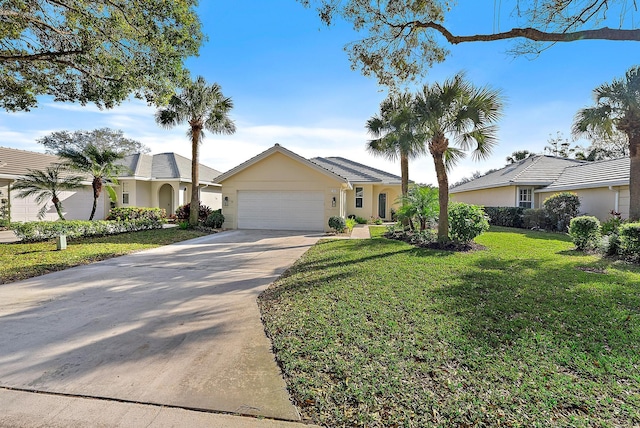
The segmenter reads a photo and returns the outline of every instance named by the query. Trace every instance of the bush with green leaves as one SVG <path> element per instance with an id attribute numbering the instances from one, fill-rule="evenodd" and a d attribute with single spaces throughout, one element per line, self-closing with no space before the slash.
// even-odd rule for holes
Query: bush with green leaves
<path id="1" fill-rule="evenodd" d="M 356 216 L 353 218 L 357 224 L 367 224 L 367 220 L 365 218 L 358 216 Z"/>
<path id="2" fill-rule="evenodd" d="M 406 196 L 400 196 L 397 201 L 400 205 L 397 211 L 398 220 L 404 223 L 408 223 L 413 230 L 416 222 L 419 226 L 419 230 L 422 231 L 428 228 L 430 222 L 434 221 L 439 211 L 439 200 L 438 189 L 431 186 L 412 186 Z"/>
<path id="3" fill-rule="evenodd" d="M 124 221 L 143 219 L 157 221 L 166 222 L 166 211 L 160 208 L 142 207 L 117 207 L 111 209 L 107 220 Z"/>
<path id="4" fill-rule="evenodd" d="M 225 220 L 225 218 L 223 214 L 221 209 L 217 209 L 219 210 L 214 211 L 210 214 L 209 215 L 204 222 L 204 226 L 214 228 L 221 228 Z"/>
<path id="5" fill-rule="evenodd" d="M 618 234 L 618 230 L 621 225 L 627 223 L 628 220 L 623 219 L 619 212 L 618 214 L 614 211 L 611 212 L 611 217 L 601 223 L 601 227 L 600 231 L 602 235 Z"/>
<path id="6" fill-rule="evenodd" d="M 180 206 L 176 210 L 176 218 L 180 221 L 189 219 L 190 209 L 190 203 Z M 200 222 L 204 222 L 207 218 L 213 211 L 210 207 L 201 204 L 199 208 L 199 212 L 198 219 Z"/>
<path id="7" fill-rule="evenodd" d="M 523 227 L 527 229 L 550 229 L 550 222 L 545 209 L 523 209 Z"/>
<path id="8" fill-rule="evenodd" d="M 344 218 L 336 216 L 332 216 L 331 218 L 330 216 L 328 223 L 329 227 L 339 233 L 343 233 L 345 231 L 346 227 L 346 222 Z"/>
<path id="9" fill-rule="evenodd" d="M 484 207 L 485 212 L 489 218 L 490 225 L 509 227 L 522 228 L 524 224 L 523 221 L 523 216 L 524 208 L 520 207 Z"/>
<path id="10" fill-rule="evenodd" d="M 618 251 L 619 255 L 628 260 L 634 262 L 640 262 L 640 222 L 622 224 L 619 229 L 619 236 Z"/>
<path id="11" fill-rule="evenodd" d="M 571 219 L 569 227 L 569 233 L 577 250 L 583 251 L 590 250 L 597 248 L 600 234 L 600 222 L 595 216 L 579 216 Z"/>
<path id="12" fill-rule="evenodd" d="M 33 242 L 44 241 L 55 238 L 61 235 L 65 235 L 70 239 L 89 236 L 102 236 L 142 230 L 157 229 L 162 228 L 163 222 L 146 219 L 136 219 L 138 220 L 120 221 L 83 221 L 79 220 L 69 221 L 40 221 L 20 223 L 11 223 L 11 227 L 18 238 L 25 242 Z"/>
<path id="13" fill-rule="evenodd" d="M 348 231 L 352 231 L 356 224 L 358 224 L 356 219 L 351 218 L 347 218 L 345 221 L 346 229 L 348 229 Z"/>
<path id="14" fill-rule="evenodd" d="M 449 213 L 449 237 L 455 242 L 465 244 L 469 243 L 478 236 L 489 229 L 489 225 L 487 217 L 482 207 L 475 205 L 463 203 L 453 203 L 449 205 L 448 215 Z"/>
<path id="15" fill-rule="evenodd" d="M 553 195 L 544 200 L 543 205 L 548 217 L 549 217 L 552 228 L 556 230 L 566 232 L 569 226 L 570 220 L 578 215 L 580 205 L 580 201 L 577 194 L 570 192 L 562 192 Z"/>

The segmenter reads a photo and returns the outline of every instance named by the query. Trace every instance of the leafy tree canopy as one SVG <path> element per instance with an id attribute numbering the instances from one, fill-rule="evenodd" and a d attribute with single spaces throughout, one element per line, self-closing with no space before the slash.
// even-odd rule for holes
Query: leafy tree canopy
<path id="1" fill-rule="evenodd" d="M 124 137 L 123 131 L 106 128 L 103 128 L 90 131 L 57 131 L 36 141 L 44 146 L 47 153 L 56 154 L 70 150 L 81 152 L 85 151 L 89 145 L 94 145 L 99 151 L 109 150 L 115 152 L 124 156 L 135 153 L 149 153 L 150 149 L 143 144 L 135 140 Z"/>
<path id="2" fill-rule="evenodd" d="M 100 107 L 111 108 L 132 95 L 159 104 L 166 102 L 177 85 L 184 81 L 188 73 L 182 65 L 187 57 L 196 55 L 204 37 L 201 31 L 201 24 L 194 10 L 198 0 L 147 0 L 143 1 L 125 0 L 4 0 L 0 6 L 0 107 L 8 111 L 26 111 L 37 106 L 37 95 L 51 95 L 58 101 L 93 103 Z"/>
<path id="3" fill-rule="evenodd" d="M 363 74 L 375 76 L 381 84 L 393 86 L 399 82 L 413 79 L 424 75 L 427 69 L 435 63 L 442 62 L 448 53 L 445 41 L 450 44 L 478 41 L 491 41 L 507 39 L 516 39 L 524 41 L 515 49 L 515 53 L 540 53 L 542 44 L 592 39 L 640 41 L 640 30 L 636 28 L 638 11 L 636 5 L 626 0 L 517 0 L 509 3 L 513 10 L 500 10 L 501 3 L 487 2 L 487 6 L 496 8 L 494 16 L 506 15 L 515 26 L 506 31 L 483 34 L 461 35 L 453 34 L 447 27 L 446 17 L 453 7 L 464 7 L 451 0 L 296 0 L 306 6 L 315 6 L 322 21 L 329 26 L 339 17 L 352 24 L 355 30 L 364 34 L 363 38 L 346 46 L 353 68 L 360 69 Z M 614 29 L 606 27 L 609 17 L 621 28 Z"/>

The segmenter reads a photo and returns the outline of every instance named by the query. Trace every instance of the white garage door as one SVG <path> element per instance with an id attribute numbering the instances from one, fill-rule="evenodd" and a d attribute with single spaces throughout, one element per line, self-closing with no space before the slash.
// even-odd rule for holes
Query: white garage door
<path id="1" fill-rule="evenodd" d="M 317 231 L 324 231 L 324 192 L 283 191 L 238 191 L 238 229 L 300 230 Z"/>

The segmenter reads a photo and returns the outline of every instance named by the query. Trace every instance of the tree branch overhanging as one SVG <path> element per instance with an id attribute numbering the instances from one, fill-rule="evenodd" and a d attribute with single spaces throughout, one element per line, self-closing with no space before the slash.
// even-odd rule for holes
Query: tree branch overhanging
<path id="1" fill-rule="evenodd" d="M 493 41 L 517 38 L 525 38 L 532 41 L 539 42 L 568 42 L 582 40 L 600 40 L 623 41 L 640 41 L 640 29 L 615 29 L 604 27 L 597 29 L 560 33 L 550 32 L 546 32 L 533 28 L 514 28 L 509 31 L 491 34 L 480 34 L 464 36 L 458 36 L 453 34 L 446 28 L 442 25 L 432 21 L 428 22 L 413 21 L 408 23 L 396 24 L 390 25 L 394 28 L 429 28 L 435 30 L 445 37 L 448 42 L 452 44 L 481 41 Z"/>

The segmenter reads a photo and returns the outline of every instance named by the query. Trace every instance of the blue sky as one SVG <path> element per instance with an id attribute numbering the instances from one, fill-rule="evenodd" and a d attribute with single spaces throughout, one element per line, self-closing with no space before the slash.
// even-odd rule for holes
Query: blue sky
<path id="1" fill-rule="evenodd" d="M 201 148 L 202 162 L 223 172 L 278 143 L 303 156 L 341 156 L 399 174 L 399 165 L 367 154 L 365 147 L 368 137 L 364 128 L 366 120 L 376 113 L 387 92 L 373 80 L 351 70 L 343 45 L 359 37 L 346 24 L 340 23 L 330 28 L 324 27 L 313 10 L 304 8 L 294 0 L 238 1 L 207 0 L 200 3 L 199 12 L 208 41 L 201 50 L 199 57 L 189 59 L 186 64 L 194 76 L 202 75 L 210 82 L 217 82 L 236 105 L 231 115 L 237 125 L 237 133 L 231 136 L 207 135 Z M 629 67 L 638 64 L 640 44 L 630 42 L 583 41 L 555 45 L 536 58 L 512 57 L 507 52 L 514 42 L 471 43 L 450 47 L 451 54 L 446 61 L 430 70 L 423 83 L 441 81 L 464 69 L 472 83 L 501 89 L 508 102 L 499 125 L 499 143 L 490 159 L 480 162 L 466 159 L 450 172 L 450 183 L 473 173 L 503 166 L 507 155 L 520 148 L 541 153 L 550 136 L 559 131 L 569 138 L 572 119 L 578 109 L 592 104 L 591 92 L 596 86 L 622 76 Z M 136 139 L 151 147 L 153 153 L 173 151 L 190 158 L 190 143 L 186 137 L 186 127 L 166 131 L 154 123 L 154 109 L 135 99 L 114 109 L 101 111 L 93 106 L 56 103 L 44 96 L 38 108 L 26 113 L 0 113 L 0 145 L 28 150 L 43 151 L 35 140 L 54 131 L 109 127 L 123 130 L 127 137 Z M 494 1 L 483 0 L 474 2 L 460 2 L 450 17 L 449 24 L 453 33 L 491 32 L 494 27 Z M 424 157 L 410 163 L 410 178 L 417 182 L 436 184 L 432 158 Z M 509 9 L 500 12 L 500 28 L 505 30 L 509 23 Z"/>

